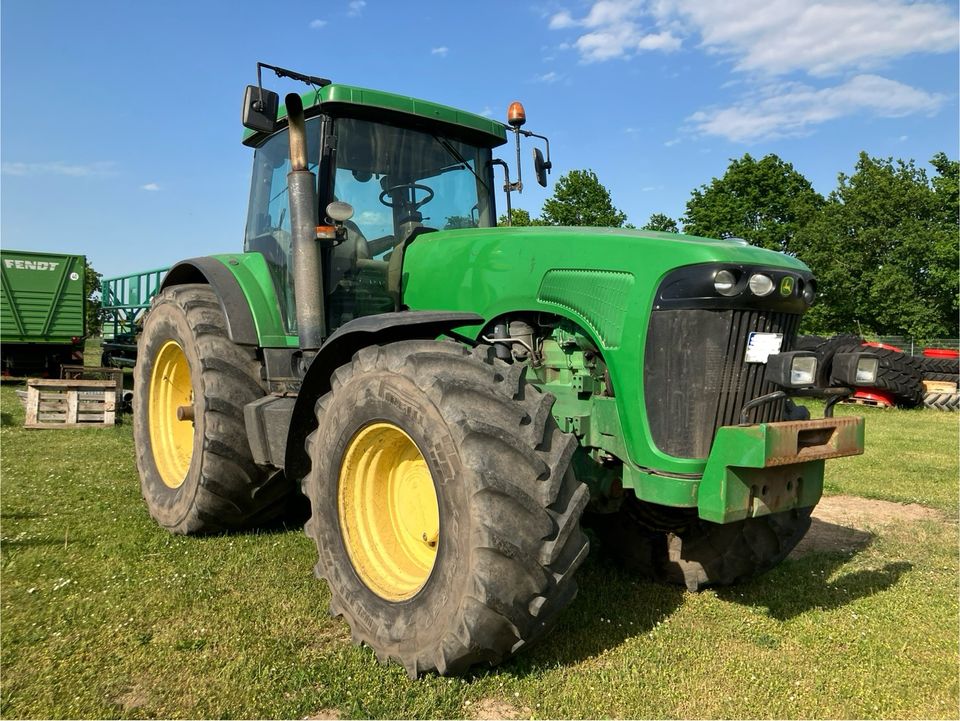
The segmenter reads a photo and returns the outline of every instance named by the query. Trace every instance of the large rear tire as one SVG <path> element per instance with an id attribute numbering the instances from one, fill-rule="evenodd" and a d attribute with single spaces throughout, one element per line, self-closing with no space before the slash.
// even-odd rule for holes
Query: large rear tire
<path id="1" fill-rule="evenodd" d="M 726 524 L 717 524 L 700 519 L 695 509 L 674 509 L 643 502 L 628 493 L 618 513 L 594 516 L 592 525 L 603 543 L 602 550 L 617 559 L 630 570 L 651 580 L 685 587 L 692 592 L 711 586 L 729 585 L 766 572 L 781 562 L 799 542 L 810 528 L 812 507 L 803 508 Z"/>
<path id="2" fill-rule="evenodd" d="M 333 376 L 332 391 L 317 402 L 318 430 L 307 439 L 312 465 L 304 486 L 313 511 L 305 530 L 318 546 L 317 576 L 329 582 L 332 615 L 342 615 L 351 627 L 353 640 L 371 647 L 381 661 L 398 660 L 412 678 L 423 672 L 459 673 L 480 662 L 495 664 L 542 637 L 577 594 L 573 574 L 588 553 L 588 543 L 578 524 L 589 494 L 570 469 L 576 438 L 559 430 L 550 412 L 554 399 L 525 382 L 525 368 L 499 362 L 490 347 L 472 350 L 453 342 L 407 341 L 362 350 Z"/>
<path id="3" fill-rule="evenodd" d="M 207 285 L 191 284 L 168 288 L 156 296 L 139 340 L 138 359 L 134 373 L 134 431 L 142 493 L 151 516 L 163 527 L 177 534 L 217 533 L 270 522 L 285 510 L 291 488 L 281 472 L 254 464 L 247 440 L 242 407 L 266 394 L 260 383 L 260 364 L 254 349 L 235 345 L 226 335 L 226 322 L 215 293 Z M 176 414 L 179 408 L 188 415 L 181 421 Z"/>

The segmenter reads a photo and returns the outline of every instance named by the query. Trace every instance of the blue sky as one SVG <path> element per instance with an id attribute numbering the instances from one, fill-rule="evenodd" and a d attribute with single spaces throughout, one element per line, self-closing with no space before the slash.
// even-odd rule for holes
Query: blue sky
<path id="1" fill-rule="evenodd" d="M 638 226 L 656 211 L 679 217 L 693 188 L 723 173 L 732 157 L 776 153 L 803 173 L 822 194 L 834 189 L 838 171 L 850 172 L 861 149 L 880 157 L 913 158 L 924 165 L 937 150 L 958 157 L 958 24 L 956 3 L 898 0 L 623 0 L 471 3 L 364 0 L 264 3 L 167 0 L 161 3 L 6 0 L 0 10 L 0 242 L 10 248 L 84 253 L 106 277 L 168 265 L 182 258 L 241 249 L 252 153 L 240 144 L 239 113 L 244 85 L 254 82 L 257 60 L 344 82 L 426 98 L 501 119 L 513 99 L 525 103 L 529 129 L 549 136 L 555 169 L 544 192 L 533 181 L 528 148 L 523 153 L 526 189 L 513 203 L 537 215 L 556 178 L 571 169 L 592 168 L 612 193 L 614 202 Z M 264 83 L 282 93 L 304 87 L 270 76 Z M 500 156 L 515 164 L 511 146 L 505 146 Z"/>

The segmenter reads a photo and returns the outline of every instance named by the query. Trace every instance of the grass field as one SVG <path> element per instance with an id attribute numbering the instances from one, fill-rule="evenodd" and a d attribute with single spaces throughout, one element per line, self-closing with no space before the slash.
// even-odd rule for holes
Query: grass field
<path id="1" fill-rule="evenodd" d="M 957 415 L 933 412 L 841 408 L 837 414 L 863 413 L 867 418 L 867 454 L 829 464 L 827 492 L 924 505 L 938 510 L 919 519 L 907 513 L 860 523 L 857 543 L 825 547 L 788 561 L 760 579 L 729 589 L 694 594 L 634 580 L 594 552 L 580 573 L 581 593 L 547 641 L 499 668 L 476 671 L 471 677 L 408 679 L 400 667 L 378 665 L 371 651 L 351 645 L 347 625 L 327 615 L 328 589 L 311 575 L 315 550 L 299 529 L 195 539 L 169 536 L 150 520 L 139 495 L 130 423 L 104 430 L 25 431 L 13 385 L 0 387 L 2 478 L 0 491 L 2 717 L 335 718 L 339 717 L 802 718 L 958 718 L 958 515 Z"/>

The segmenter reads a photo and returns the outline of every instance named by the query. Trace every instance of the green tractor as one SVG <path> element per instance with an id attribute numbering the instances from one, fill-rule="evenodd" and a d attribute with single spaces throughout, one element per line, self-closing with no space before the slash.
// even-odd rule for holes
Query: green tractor
<path id="1" fill-rule="evenodd" d="M 512 105 L 508 124 L 426 101 L 339 84 L 262 64 L 243 101 L 244 144 L 255 150 L 244 252 L 184 260 L 169 270 L 145 320 L 135 372 L 135 436 L 142 491 L 152 518 L 174 534 L 218 533 L 270 523 L 307 496 L 311 513 L 304 529 L 319 551 L 315 572 L 330 586 L 332 614 L 344 616 L 355 640 L 410 672 L 459 673 L 477 663 L 498 663 L 545 635 L 576 595 L 575 573 L 589 551 L 581 517 L 592 518 L 604 548 L 647 577 L 693 589 L 741 580 L 776 566 L 804 535 L 821 494 L 825 459 L 863 452 L 863 419 L 832 417 L 833 404 L 876 372 L 876 359 L 864 353 L 837 354 L 825 370 L 812 353 L 792 350 L 800 318 L 814 300 L 815 280 L 801 261 L 740 242 L 615 228 L 496 227 L 494 165 L 503 166 L 508 193 L 523 186 L 492 153 L 509 139 L 540 137 L 523 129 L 523 109 Z M 258 82 L 261 66 L 312 85 L 310 92 L 280 98 Z M 788 395 L 827 396 L 825 418 L 812 419 Z M 537 178 L 544 185 L 550 146 L 533 152 Z"/>

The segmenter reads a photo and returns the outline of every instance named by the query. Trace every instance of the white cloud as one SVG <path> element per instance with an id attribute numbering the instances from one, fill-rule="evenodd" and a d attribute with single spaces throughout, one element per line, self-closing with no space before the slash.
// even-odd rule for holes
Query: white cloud
<path id="1" fill-rule="evenodd" d="M 324 27 L 328 24 L 328 21 L 320 19 L 313 19 L 309 24 L 309 29 L 320 29 Z"/>
<path id="2" fill-rule="evenodd" d="M 557 13 L 551 17 L 548 24 L 549 28 L 554 30 L 559 29 L 564 29 L 576 26 L 577 22 L 573 20 L 571 15 L 568 11 L 564 10 Z"/>
<path id="3" fill-rule="evenodd" d="M 770 75 L 782 74 L 797 70 L 820 76 L 875 66 L 887 60 L 917 52 L 945 52 L 957 47 L 957 17 L 950 5 L 906 0 L 740 0 L 726 3 L 697 0 L 659 0 L 652 9 L 661 25 L 691 29 L 698 32 L 703 48 L 733 57 L 736 69 Z"/>
<path id="4" fill-rule="evenodd" d="M 489 106 L 485 106 L 483 110 L 478 114 L 485 117 L 493 117 L 494 112 Z"/>
<path id="5" fill-rule="evenodd" d="M 567 10 L 562 10 L 551 16 L 548 25 L 550 29 L 559 30 L 577 27 L 586 30 L 573 44 L 584 62 L 600 62 L 616 58 L 628 58 L 642 51 L 671 51 L 680 48 L 681 40 L 668 29 L 656 27 L 649 13 L 644 13 L 640 0 L 596 0 L 584 18 L 576 19 Z"/>
<path id="6" fill-rule="evenodd" d="M 678 49 L 684 39 L 690 38 L 709 51 L 731 58 L 736 69 L 762 75 L 779 75 L 798 70 L 819 76 L 874 67 L 891 59 L 914 53 L 951 52 L 958 44 L 957 16 L 951 4 L 908 0 L 738 0 L 734 2 L 709 2 L 696 0 L 594 0 L 584 17 L 576 18 L 566 9 L 549 16 L 548 27 L 554 30 L 577 29 L 581 32 L 573 43 L 585 63 L 630 57 L 642 51 L 670 51 Z"/>
<path id="7" fill-rule="evenodd" d="M 639 0 L 597 0 L 593 5 L 582 23 L 585 27 L 594 28 L 619 24 L 632 18 L 641 7 Z"/>
<path id="8" fill-rule="evenodd" d="M 3 162 L 0 166 L 0 172 L 6 175 L 19 176 L 48 176 L 83 177 L 108 176 L 116 174 L 116 164 L 111 161 L 103 161 L 86 164 L 74 164 L 61 161 L 54 161 L 50 162 Z"/>
<path id="9" fill-rule="evenodd" d="M 446 57 L 449 51 L 449 48 L 445 46 L 438 47 L 434 47 L 430 51 L 432 55 L 436 55 L 442 57 Z"/>
<path id="10" fill-rule="evenodd" d="M 161 190 L 161 186 L 155 182 L 151 182 L 141 186 L 140 187 L 142 190 L 155 192 Z"/>
<path id="11" fill-rule="evenodd" d="M 535 81 L 550 84 L 554 83 L 562 79 L 563 76 L 553 71 L 548 72 L 540 75 L 535 76 Z"/>
<path id="12" fill-rule="evenodd" d="M 348 10 L 347 12 L 348 16 L 355 17 L 361 15 L 367 4 L 365 0 L 351 0 L 348 4 Z"/>
<path id="13" fill-rule="evenodd" d="M 644 33 L 635 23 L 607 26 L 580 36 L 574 44 L 579 51 L 584 62 L 596 62 L 631 56 L 642 50 L 674 50 L 680 47 L 681 41 L 669 32 L 650 34 Z"/>
<path id="14" fill-rule="evenodd" d="M 770 138 L 798 136 L 811 132 L 814 126 L 837 118 L 868 112 L 881 117 L 900 117 L 917 113 L 934 113 L 942 106 L 946 96 L 925 91 L 876 75 L 860 74 L 837 86 L 817 89 L 804 84 L 792 83 L 766 87 L 731 106 L 700 111 L 687 118 L 696 134 L 723 137 L 731 141 L 747 143 Z"/>

